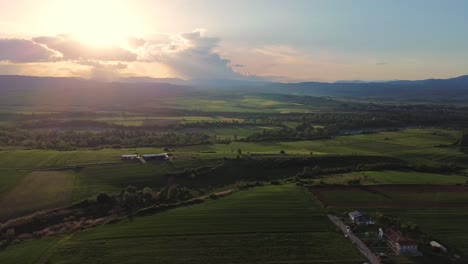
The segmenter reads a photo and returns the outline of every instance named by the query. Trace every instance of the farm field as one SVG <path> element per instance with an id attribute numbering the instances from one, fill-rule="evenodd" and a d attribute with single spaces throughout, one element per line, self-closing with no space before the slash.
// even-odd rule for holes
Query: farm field
<path id="1" fill-rule="evenodd" d="M 437 208 L 441 209 L 446 208 L 457 208 L 466 210 L 468 207 L 468 186 L 434 185 L 369 185 L 367 186 L 322 186 L 312 187 L 311 190 L 320 200 L 324 205 L 339 208 Z"/>
<path id="2" fill-rule="evenodd" d="M 12 189 L 24 178 L 27 173 L 27 172 L 23 171 L 19 171 L 14 169 L 0 169 L 0 200 L 7 193 Z"/>
<path id="3" fill-rule="evenodd" d="M 67 205 L 72 202 L 72 193 L 75 177 L 73 173 L 61 171 L 38 171 L 30 173 L 26 176 L 12 189 L 0 199 L 0 220 L 11 218 L 22 214 L 31 213 L 44 208 L 52 208 Z"/>
<path id="4" fill-rule="evenodd" d="M 117 192 L 129 185 L 136 186 L 139 190 L 145 187 L 149 187 L 157 189 L 168 185 L 168 174 L 180 172 L 187 168 L 195 168 L 205 166 L 213 166 L 220 163 L 220 161 L 214 160 L 186 160 L 184 161 L 175 161 L 164 163 L 155 164 L 149 163 L 145 164 L 133 163 L 128 163 L 107 165 L 93 166 L 81 169 L 76 174 L 76 179 L 73 191 L 73 200 L 77 201 L 94 196 L 102 192 L 112 193 Z"/>
<path id="5" fill-rule="evenodd" d="M 178 147 L 173 154 L 179 159 L 236 157 L 238 148 L 245 154 L 256 153 L 278 154 L 282 149 L 288 154 L 304 154 L 308 155 L 331 154 L 360 154 L 383 155 L 391 156 L 410 161 L 455 162 L 466 166 L 465 160 L 468 160 L 468 155 L 464 154 L 457 149 L 444 147 L 437 147 L 438 145 L 451 144 L 456 141 L 457 131 L 443 130 L 423 129 L 413 129 L 394 132 L 387 132 L 365 135 L 341 136 L 330 139 L 295 141 L 240 142 L 233 142 L 229 144 L 218 144 Z M 96 163 L 119 163 L 121 154 L 146 153 L 163 153 L 163 148 L 120 148 L 122 149 L 79 150 L 67 151 L 45 150 L 0 150 L 0 168 L 4 169 L 13 168 L 49 168 L 82 165 Z M 217 133 L 227 135 L 234 133 L 234 128 L 231 132 L 225 130 Z M 435 131 L 440 131 L 434 135 Z"/>
<path id="6" fill-rule="evenodd" d="M 295 154 L 309 156 L 328 154 L 357 154 L 386 155 L 412 161 L 416 158 L 432 162 L 466 159 L 467 155 L 455 149 L 450 148 L 434 147 L 439 145 L 450 144 L 455 141 L 458 131 L 435 129 L 412 129 L 408 130 L 363 135 L 343 136 L 325 140 L 248 142 L 234 142 L 230 144 L 219 144 L 178 147 L 172 153 L 176 159 L 170 163 L 156 164 L 146 164 L 122 162 L 119 155 L 137 153 L 160 153 L 165 151 L 161 148 L 134 148 L 62 151 L 50 150 L 0 150 L 0 204 L 6 196 L 19 192 L 24 186 L 23 179 L 29 175 L 34 174 L 33 170 L 69 167 L 72 168 L 62 172 L 73 179 L 72 184 L 56 185 L 55 194 L 60 193 L 66 196 L 61 199 L 55 198 L 50 203 L 42 201 L 46 196 L 35 190 L 27 195 L 36 199 L 29 208 L 17 207 L 9 207 L 22 212 L 28 212 L 34 208 L 39 209 L 50 208 L 68 201 L 77 201 L 94 196 L 102 192 L 116 193 L 130 184 L 140 189 L 145 187 L 160 188 L 168 183 L 166 174 L 182 171 L 186 168 L 193 168 L 216 164 L 224 157 L 235 158 L 241 148 L 243 155 L 256 154 L 277 154 L 282 150 L 291 155 Z M 361 173 L 355 173 L 342 176 L 335 176 L 323 179 L 326 183 L 341 183 L 360 177 L 363 184 L 465 184 L 468 179 L 462 175 L 444 175 L 410 172 L 363 172 L 367 178 Z M 236 178 L 233 172 L 245 173 L 234 168 L 216 179 L 210 178 L 217 183 L 231 184 Z M 279 170 L 268 172 L 275 179 L 279 175 L 293 177 L 301 168 L 294 170 Z M 76 166 L 84 166 L 81 168 L 73 168 Z M 63 189 L 59 193 L 60 185 Z M 206 182 L 207 186 L 212 184 Z"/>
<path id="7" fill-rule="evenodd" d="M 30 171 L 4 170 L 1 178 L 0 201 L 0 221 L 40 210 L 49 209 L 70 204 L 87 198 L 91 198 L 102 192 L 115 193 L 130 185 L 136 186 L 141 189 L 145 187 L 160 188 L 168 184 L 167 174 L 179 172 L 187 168 L 215 165 L 218 161 L 202 160 L 189 160 L 158 164 L 125 163 L 93 166 L 80 169 L 76 169 L 53 171 Z"/>
<path id="8" fill-rule="evenodd" d="M 328 176 L 322 179 L 323 182 L 329 184 L 346 184 L 350 181 L 359 179 L 361 184 L 366 185 L 391 184 L 421 184 L 444 185 L 466 184 L 468 181 L 468 176 L 461 175 L 441 174 L 427 173 L 408 171 L 366 171 L 362 172 L 355 172 L 339 175 Z"/>
<path id="9" fill-rule="evenodd" d="M 291 185 L 261 187 L 241 192 L 216 200 L 210 200 L 202 204 L 179 208 L 151 216 L 137 217 L 114 224 L 105 225 L 72 235 L 55 238 L 53 243 L 50 238 L 20 244 L 0 253 L 2 263 L 79 263 L 85 262 L 154 263 L 192 263 L 194 258 L 201 263 L 255 263 L 264 262 L 299 263 L 309 262 L 352 263 L 362 263 L 364 259 L 345 238 L 334 230 L 321 208 L 307 190 Z M 32 262 L 30 257 L 19 253 L 28 249 L 41 256 L 36 262 Z"/>

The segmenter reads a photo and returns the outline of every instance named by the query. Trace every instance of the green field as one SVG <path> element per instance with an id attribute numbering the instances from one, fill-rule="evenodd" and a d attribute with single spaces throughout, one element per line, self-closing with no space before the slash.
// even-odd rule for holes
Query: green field
<path id="1" fill-rule="evenodd" d="M 73 173 L 61 171 L 38 171 L 30 173 L 26 176 L 10 191 L 1 198 L 0 203 L 0 220 L 12 218 L 23 214 L 30 213 L 46 208 L 51 208 L 68 205 L 72 202 L 72 190 L 74 186 L 75 176 Z"/>
<path id="2" fill-rule="evenodd" d="M 162 148 L 134 148 L 62 151 L 48 150 L 0 150 L 0 203 L 5 196 L 18 193 L 22 179 L 30 174 L 28 170 L 80 166 L 85 167 L 66 171 L 74 178 L 71 195 L 61 190 L 66 197 L 61 201 L 76 201 L 96 195 L 102 192 L 117 192 L 129 185 L 140 187 L 162 188 L 167 182 L 166 174 L 181 171 L 187 168 L 217 164 L 222 157 L 236 158 L 239 148 L 243 154 L 278 154 L 282 149 L 288 154 L 312 155 L 335 154 L 356 154 L 385 155 L 401 158 L 410 162 L 423 161 L 431 163 L 444 162 L 454 162 L 466 166 L 464 162 L 468 156 L 457 149 L 437 146 L 453 144 L 460 131 L 435 129 L 413 129 L 407 130 L 363 135 L 343 136 L 325 140 L 249 142 L 234 142 L 230 144 L 217 144 L 180 147 L 172 151 L 176 161 L 165 164 L 145 164 L 120 162 L 120 155 L 137 153 L 157 153 L 164 152 Z M 363 172 L 331 177 L 323 180 L 329 183 L 345 183 L 350 179 L 361 178 L 363 184 L 411 183 L 418 184 L 465 184 L 468 179 L 461 175 L 444 175 L 409 172 Z M 282 172 L 284 177 L 293 177 L 300 168 L 295 171 L 272 171 L 272 176 Z M 235 129 L 215 129 L 214 133 L 227 135 L 236 133 Z M 34 204 L 49 205 L 42 208 L 35 206 L 29 208 L 46 209 L 59 203 L 38 202 Z M 234 178 L 230 176 L 230 180 L 217 182 L 231 184 Z M 245 136 L 248 131 L 239 131 L 239 137 Z M 47 196 L 38 195 L 36 199 L 40 200 Z M 67 184 L 66 190 L 70 190 Z"/>
<path id="3" fill-rule="evenodd" d="M 96 195 L 102 192 L 109 192 L 107 193 L 117 192 L 129 185 L 133 185 L 140 189 L 147 187 L 158 189 L 168 185 L 168 178 L 167 174 L 180 172 L 187 168 L 195 168 L 203 166 L 213 166 L 221 162 L 214 160 L 187 160 L 185 161 L 177 161 L 155 164 L 149 163 L 145 164 L 135 163 L 130 163 L 106 165 L 94 166 L 89 167 L 79 170 L 76 174 L 76 180 L 73 191 L 73 200 L 76 201 Z"/>
<path id="4" fill-rule="evenodd" d="M 319 205 L 305 189 L 291 185 L 262 187 L 237 193 L 217 200 L 211 200 L 199 205 L 179 208 L 151 216 L 137 217 L 114 224 L 101 226 L 79 233 L 54 239 L 49 238 L 20 244 L 0 253 L 1 263 L 125 263 L 227 263 L 362 263 L 363 259 L 348 241 L 336 232 Z"/>
<path id="5" fill-rule="evenodd" d="M 346 154 L 360 154 L 385 155 L 397 157 L 410 161 L 447 162 L 455 162 L 465 166 L 468 156 L 455 148 L 437 146 L 451 144 L 456 141 L 459 131 L 428 129 L 412 129 L 395 132 L 386 132 L 364 135 L 342 136 L 326 140 L 280 141 L 254 142 L 234 142 L 230 144 L 218 144 L 178 147 L 173 153 L 176 158 L 184 159 L 197 158 L 211 158 L 236 157 L 238 148 L 242 150 L 244 154 L 253 153 L 265 153 L 278 154 L 282 149 L 288 154 Z M 120 162 L 120 155 L 124 154 L 143 153 L 159 153 L 164 152 L 162 148 L 124 148 L 120 149 L 82 150 L 66 151 L 44 150 L 0 150 L 0 168 L 4 169 L 11 168 L 44 168 L 70 166 L 98 163 Z M 236 133 L 235 129 L 229 130 L 214 130 L 220 135 L 232 135 Z M 245 136 L 244 131 L 240 130 L 238 135 Z M 437 130 L 440 134 L 434 134 Z"/>
<path id="6" fill-rule="evenodd" d="M 78 201 L 95 196 L 101 192 L 116 193 L 130 184 L 140 189 L 147 187 L 158 189 L 168 185 L 167 174 L 179 172 L 187 168 L 194 168 L 204 166 L 212 166 L 219 163 L 219 161 L 203 160 L 187 160 L 185 161 L 176 161 L 160 164 L 122 163 L 85 167 L 87 168 L 55 171 L 32 171 L 11 169 L 7 170 L 1 170 L 0 183 L 0 221 L 40 210 L 51 209 L 60 206 L 65 206 Z"/>

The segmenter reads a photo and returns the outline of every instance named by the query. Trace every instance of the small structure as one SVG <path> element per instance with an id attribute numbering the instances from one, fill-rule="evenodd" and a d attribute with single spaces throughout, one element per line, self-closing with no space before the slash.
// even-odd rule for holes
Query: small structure
<path id="1" fill-rule="evenodd" d="M 438 251 L 440 251 L 446 253 L 448 252 L 447 248 L 443 246 L 439 243 L 435 241 L 430 241 L 430 244 L 433 250 Z"/>
<path id="2" fill-rule="evenodd" d="M 136 154 L 131 154 L 133 155 L 123 155 L 121 156 L 121 160 L 125 160 L 136 161 L 140 159 L 140 156 Z"/>
<path id="3" fill-rule="evenodd" d="M 373 225 L 375 224 L 375 220 L 374 222 L 371 217 L 365 214 L 363 214 L 358 211 L 354 211 L 348 214 L 351 221 L 359 225 Z"/>
<path id="4" fill-rule="evenodd" d="M 418 251 L 418 247 L 416 242 L 408 239 L 403 236 L 400 232 L 392 228 L 390 228 L 385 232 L 385 236 L 387 239 L 387 241 L 392 249 L 399 255 L 420 255 L 422 254 Z"/>
<path id="5" fill-rule="evenodd" d="M 148 154 L 142 155 L 142 158 L 146 161 L 166 161 L 170 159 L 169 155 L 166 153 L 162 153 L 160 154 Z"/>
<path id="6" fill-rule="evenodd" d="M 383 228 L 379 228 L 378 232 L 380 233 L 378 233 L 379 239 L 383 239 L 384 237 L 384 233 L 382 229 Z"/>

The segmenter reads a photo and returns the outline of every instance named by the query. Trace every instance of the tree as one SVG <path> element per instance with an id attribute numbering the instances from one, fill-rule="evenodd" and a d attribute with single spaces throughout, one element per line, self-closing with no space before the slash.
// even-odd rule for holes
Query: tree
<path id="1" fill-rule="evenodd" d="M 110 196 L 108 194 L 104 193 L 99 193 L 101 194 L 97 195 L 96 199 L 99 204 L 104 204 L 109 202 L 110 200 Z"/>
<path id="2" fill-rule="evenodd" d="M 242 151 L 239 147 L 237 150 L 238 155 L 242 155 Z"/>
<path id="3" fill-rule="evenodd" d="M 143 190 L 143 197 L 146 202 L 151 202 L 153 199 L 153 190 L 151 188 L 147 187 L 146 186 Z"/>
<path id="4" fill-rule="evenodd" d="M 7 228 L 6 235 L 7 239 L 12 240 L 14 239 L 16 233 L 14 228 L 9 228 L 8 230 Z"/>
<path id="5" fill-rule="evenodd" d="M 459 145 L 463 148 L 468 148 L 468 132 L 466 131 L 465 131 L 462 136 L 460 140 L 459 141 Z"/>
<path id="6" fill-rule="evenodd" d="M 127 192 L 132 193 L 136 193 L 136 187 L 132 186 L 130 186 L 130 185 L 126 187 L 125 190 Z"/>

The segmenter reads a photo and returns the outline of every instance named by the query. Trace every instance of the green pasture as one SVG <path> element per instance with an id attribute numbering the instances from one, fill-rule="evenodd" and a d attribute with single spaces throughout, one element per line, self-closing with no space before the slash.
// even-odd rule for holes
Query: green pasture
<path id="1" fill-rule="evenodd" d="M 56 238 L 55 242 L 49 242 L 51 238 L 19 244 L 0 252 L 0 259 L 2 263 L 120 263 L 195 263 L 226 263 L 361 263 L 365 260 L 350 243 L 332 225 L 320 207 L 307 190 L 291 185 L 261 187 L 241 192 L 216 200 L 210 200 L 202 204 L 179 208 L 150 216 L 136 217 L 113 224 L 105 225 L 68 236 Z M 20 254 L 29 251 L 41 257 L 33 260 L 30 254 Z"/>
<path id="2" fill-rule="evenodd" d="M 64 171 L 36 171 L 28 174 L 20 181 L 7 193 L 0 198 L 0 221 L 12 218 L 37 211 L 43 209 L 49 209 L 67 205 L 72 202 L 72 191 L 75 180 L 75 176 L 73 173 Z"/>
<path id="3" fill-rule="evenodd" d="M 237 150 L 241 149 L 243 154 L 256 153 L 276 154 L 283 150 L 288 154 L 347 154 L 361 154 L 394 156 L 413 162 L 437 162 L 449 163 L 454 162 L 462 166 L 468 160 L 468 156 L 455 148 L 438 146 L 454 143 L 456 139 L 457 131 L 442 130 L 441 134 L 435 134 L 433 129 L 413 129 L 395 132 L 386 132 L 364 135 L 342 136 L 330 139 L 316 140 L 292 141 L 237 142 L 229 144 L 219 144 L 177 147 L 173 154 L 180 159 L 237 157 Z M 67 151 L 41 150 L 0 150 L 0 168 L 45 168 L 69 166 L 97 163 L 120 162 L 119 158 L 121 154 L 146 153 L 157 153 L 164 152 L 162 148 L 124 148 L 120 149 L 83 150 Z M 232 129 L 214 129 L 213 133 L 226 136 L 232 136 L 236 133 L 240 138 L 253 132 L 249 129 Z"/>
<path id="4" fill-rule="evenodd" d="M 219 163 L 219 161 L 201 160 L 188 160 L 184 161 L 178 161 L 162 163 L 148 163 L 144 164 L 136 163 L 130 163 L 106 165 L 88 167 L 80 170 L 76 174 L 76 179 L 73 191 L 73 200 L 78 201 L 98 194 L 102 192 L 110 193 L 117 192 L 129 185 L 142 189 L 146 187 L 157 189 L 161 188 L 169 184 L 167 174 L 180 172 L 187 168 L 195 168 L 205 166 L 213 166 Z"/>

